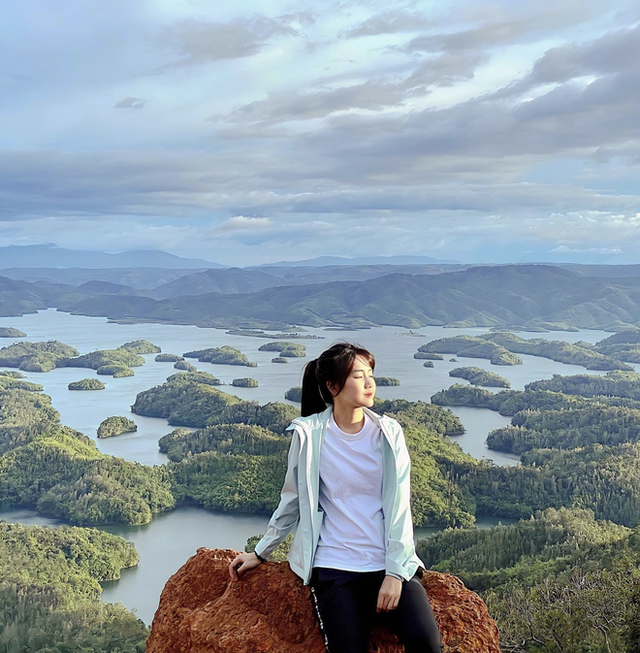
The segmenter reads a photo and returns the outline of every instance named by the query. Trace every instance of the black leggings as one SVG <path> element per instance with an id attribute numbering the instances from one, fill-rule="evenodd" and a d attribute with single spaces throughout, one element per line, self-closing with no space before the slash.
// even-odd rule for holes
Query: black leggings
<path id="1" fill-rule="evenodd" d="M 375 623 L 380 623 L 396 634 L 405 647 L 406 653 L 440 653 L 443 649 L 439 631 L 423 586 L 415 575 L 410 581 L 404 581 L 399 603 L 396 609 L 376 614 L 378 592 L 385 576 L 385 571 L 367 572 L 354 572 L 314 567 L 311 580 L 311 595 L 318 621 L 323 635 L 327 653 L 369 653 L 369 636 Z"/>

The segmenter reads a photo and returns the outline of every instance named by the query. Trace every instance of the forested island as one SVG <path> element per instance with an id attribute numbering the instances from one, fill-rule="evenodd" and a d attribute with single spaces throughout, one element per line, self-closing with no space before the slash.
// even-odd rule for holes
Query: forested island
<path id="1" fill-rule="evenodd" d="M 235 348 L 228 346 L 217 347 L 187 352 L 182 355 L 186 358 L 196 358 L 201 362 L 206 362 L 219 364 L 245 366 L 250 367 L 254 367 L 258 364 L 250 361 L 242 352 Z"/>
<path id="2" fill-rule="evenodd" d="M 383 387 L 388 386 L 386 387 L 393 386 L 400 386 L 400 380 L 396 378 L 392 377 L 374 377 L 377 386 Z"/>
<path id="3" fill-rule="evenodd" d="M 233 379 L 231 385 L 235 387 L 247 387 L 245 388 L 252 387 L 250 388 L 257 387 L 259 385 L 257 380 L 253 378 L 247 377 L 241 378 Z"/>
<path id="4" fill-rule="evenodd" d="M 260 346 L 258 350 L 263 351 L 278 352 L 280 357 L 290 358 L 301 357 L 306 357 L 306 347 L 302 344 L 283 341 L 275 341 Z"/>
<path id="5" fill-rule="evenodd" d="M 137 431 L 137 426 L 133 420 L 123 416 L 110 416 L 101 422 L 97 430 L 97 438 L 103 438 L 112 437 L 120 435 L 124 433 L 135 432 Z"/>
<path id="6" fill-rule="evenodd" d="M 583 341 L 571 343 L 540 338 L 524 339 L 507 332 L 492 332 L 478 336 L 457 336 L 434 340 L 418 348 L 418 354 L 437 353 L 452 353 L 462 357 L 486 358 L 496 365 L 510 365 L 523 364 L 517 353 L 544 357 L 559 362 L 584 366 L 588 369 L 599 370 L 614 370 L 633 371 L 632 367 L 622 361 L 632 360 L 635 355 L 640 361 L 640 349 L 636 343 L 636 332 L 627 331 L 592 345 Z"/>
<path id="7" fill-rule="evenodd" d="M 68 389 L 72 391 L 83 391 L 104 390 L 106 387 L 104 383 L 98 379 L 92 378 L 87 378 L 74 382 L 68 383 Z"/>
<path id="8" fill-rule="evenodd" d="M 167 353 L 160 353 L 154 357 L 155 362 L 170 362 L 174 363 L 184 359 L 183 357 L 175 354 Z"/>
<path id="9" fill-rule="evenodd" d="M 299 403 L 301 402 L 302 388 L 303 387 L 297 386 L 293 387 L 286 391 L 284 396 L 287 400 Z"/>
<path id="10" fill-rule="evenodd" d="M 27 336 L 27 334 L 18 329 L 13 328 L 9 327 L 0 327 L 0 338 L 22 338 Z"/>
<path id="11" fill-rule="evenodd" d="M 0 349 L 0 366 L 18 368 L 23 371 L 38 372 L 48 372 L 58 367 L 71 367 L 88 368 L 96 370 L 98 374 L 117 377 L 134 375 L 132 367 L 141 366 L 146 362 L 139 354 L 160 352 L 160 348 L 147 341 L 139 340 L 126 343 L 117 349 L 107 350 L 100 350 L 82 355 L 74 348 L 57 341 L 41 342 L 34 343 L 26 341 L 16 343 Z"/>
<path id="12" fill-rule="evenodd" d="M 196 366 L 183 359 L 180 359 L 175 362 L 173 366 L 177 370 L 189 372 L 196 372 L 197 370 Z"/>
<path id="13" fill-rule="evenodd" d="M 510 388 L 510 382 L 506 379 L 492 372 L 476 367 L 461 367 L 449 371 L 449 376 L 461 378 L 468 380 L 473 385 L 477 385 L 489 387 L 501 387 Z"/>

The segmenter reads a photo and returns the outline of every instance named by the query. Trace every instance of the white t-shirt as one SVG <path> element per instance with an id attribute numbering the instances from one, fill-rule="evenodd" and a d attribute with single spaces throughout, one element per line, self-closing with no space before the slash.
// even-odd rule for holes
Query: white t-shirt
<path id="1" fill-rule="evenodd" d="M 382 507 L 382 487 L 383 471 L 381 430 L 366 414 L 363 427 L 357 434 L 349 434 L 341 431 L 331 415 L 320 453 L 320 465 L 319 504 L 325 512 L 313 566 L 351 571 L 374 571 L 385 570 L 386 556 Z"/>

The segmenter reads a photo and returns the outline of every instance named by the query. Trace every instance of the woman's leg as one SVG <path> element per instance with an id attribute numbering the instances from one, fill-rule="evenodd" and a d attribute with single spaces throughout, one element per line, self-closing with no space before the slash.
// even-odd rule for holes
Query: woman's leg
<path id="1" fill-rule="evenodd" d="M 330 569 L 314 568 L 311 582 L 311 596 L 328 653 L 368 653 L 370 633 L 373 625 L 378 590 L 385 572 L 352 572 Z"/>
<path id="2" fill-rule="evenodd" d="M 394 610 L 386 613 L 381 613 L 382 617 L 381 621 L 392 631 L 396 634 L 405 647 L 406 653 L 440 653 L 444 650 L 439 631 L 424 588 L 419 579 L 415 576 L 409 581 L 404 583 L 398 607 Z"/>

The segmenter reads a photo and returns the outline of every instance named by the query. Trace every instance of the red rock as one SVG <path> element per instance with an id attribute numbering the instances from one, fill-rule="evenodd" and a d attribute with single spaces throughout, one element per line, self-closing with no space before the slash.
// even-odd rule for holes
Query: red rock
<path id="1" fill-rule="evenodd" d="M 154 617 L 146 653 L 326 653 L 313 611 L 308 590 L 285 563 L 266 563 L 251 571 L 239 581 L 231 581 L 227 567 L 237 551 L 201 548 L 168 581 L 161 595 L 159 607 Z M 483 601 L 454 576 L 428 571 L 423 580 L 448 653 L 499 653 L 498 630 Z M 392 634 L 377 627 L 372 636 L 372 650 L 381 653 L 402 653 L 403 649 Z"/>

